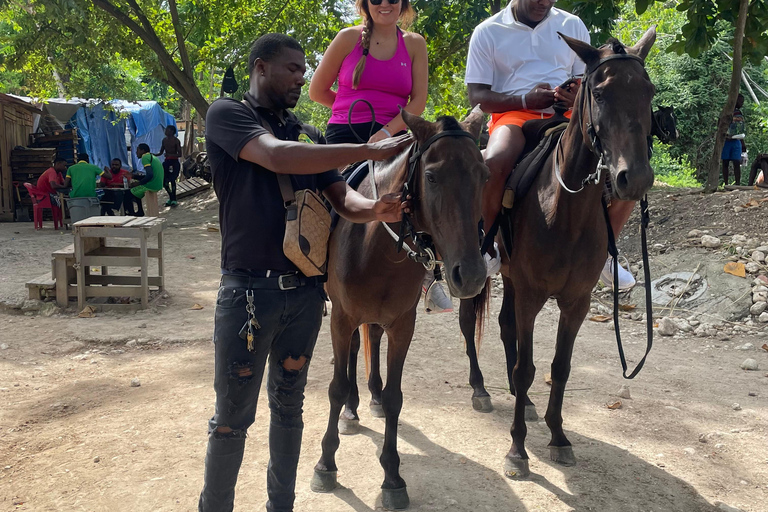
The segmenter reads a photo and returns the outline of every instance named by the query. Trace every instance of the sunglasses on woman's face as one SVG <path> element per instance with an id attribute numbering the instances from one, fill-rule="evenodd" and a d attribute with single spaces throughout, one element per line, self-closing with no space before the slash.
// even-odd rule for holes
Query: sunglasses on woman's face
<path id="1" fill-rule="evenodd" d="M 372 5 L 377 5 L 375 6 L 381 5 L 383 0 L 368 0 Z M 388 0 L 389 4 L 391 5 L 395 5 L 399 3 L 401 1 L 399 0 Z"/>

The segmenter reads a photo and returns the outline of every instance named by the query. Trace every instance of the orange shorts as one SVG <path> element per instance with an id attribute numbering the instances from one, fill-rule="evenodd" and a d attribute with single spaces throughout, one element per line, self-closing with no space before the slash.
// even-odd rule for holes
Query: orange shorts
<path id="1" fill-rule="evenodd" d="M 537 119 L 545 119 L 553 116 L 553 114 L 544 114 L 527 110 L 518 110 L 514 111 L 511 111 L 499 113 L 493 113 L 489 125 L 489 134 L 492 134 L 496 127 L 506 125 L 513 125 L 521 127 L 527 121 Z M 571 111 L 570 110 L 565 113 L 565 117 L 570 119 L 571 115 Z"/>

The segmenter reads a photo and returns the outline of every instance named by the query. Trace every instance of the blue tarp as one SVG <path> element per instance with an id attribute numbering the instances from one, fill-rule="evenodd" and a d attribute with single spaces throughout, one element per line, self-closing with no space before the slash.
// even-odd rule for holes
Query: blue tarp
<path id="1" fill-rule="evenodd" d="M 159 152 L 166 126 L 171 125 L 176 126 L 175 118 L 163 110 L 157 102 L 151 101 L 130 102 L 122 100 L 114 100 L 108 103 L 114 110 L 105 109 L 103 104 L 81 107 L 73 118 L 73 123 L 77 124 L 78 134 L 82 140 L 82 147 L 89 156 L 92 163 L 100 167 L 109 166 L 112 158 L 119 158 L 125 165 L 130 162 L 126 147 L 128 142 L 133 150 L 130 160 L 133 169 L 142 169 L 135 153 L 135 148 L 141 143 L 147 143 L 152 153 Z M 114 111 L 121 113 L 129 113 L 128 117 L 121 119 Z M 130 134 L 130 141 L 126 142 L 126 126 Z"/>

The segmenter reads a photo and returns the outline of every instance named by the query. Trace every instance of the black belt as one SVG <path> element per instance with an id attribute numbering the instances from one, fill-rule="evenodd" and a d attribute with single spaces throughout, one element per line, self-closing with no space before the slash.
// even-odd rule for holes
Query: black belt
<path id="1" fill-rule="evenodd" d="M 271 277 L 252 277 L 237 275 L 222 275 L 221 282 L 221 286 L 233 288 L 258 289 L 270 289 L 289 290 L 307 286 L 319 286 L 326 281 L 326 276 L 308 277 L 295 273 L 289 273 Z"/>

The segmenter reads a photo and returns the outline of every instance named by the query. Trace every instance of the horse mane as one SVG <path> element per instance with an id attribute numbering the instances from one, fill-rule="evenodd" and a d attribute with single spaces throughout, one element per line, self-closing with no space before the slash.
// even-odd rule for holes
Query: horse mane
<path id="1" fill-rule="evenodd" d="M 614 54 L 626 54 L 626 46 L 622 43 L 616 38 L 610 37 L 605 44 L 600 47 L 600 49 L 606 48 L 610 48 Z"/>
<path id="2" fill-rule="evenodd" d="M 459 122 L 452 116 L 446 116 L 441 116 L 436 119 L 436 121 L 439 125 L 440 131 L 457 130 L 463 130 Z"/>

